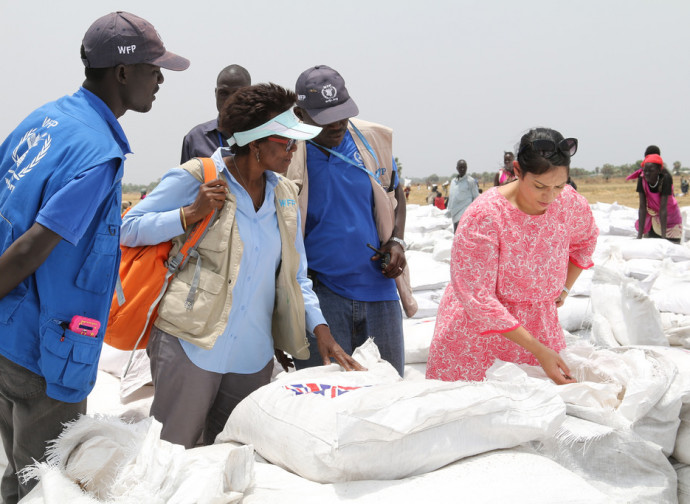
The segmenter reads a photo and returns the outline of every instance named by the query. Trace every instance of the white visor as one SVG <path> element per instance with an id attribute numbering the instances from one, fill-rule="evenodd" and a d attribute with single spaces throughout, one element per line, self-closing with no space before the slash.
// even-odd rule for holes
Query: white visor
<path id="1" fill-rule="evenodd" d="M 236 145 L 243 146 L 255 140 L 275 135 L 298 140 L 307 140 L 315 137 L 321 132 L 322 128 L 317 126 L 308 125 L 301 122 L 294 113 L 291 108 L 261 125 L 249 130 L 235 133 L 229 138 L 227 142 L 229 146 Z"/>

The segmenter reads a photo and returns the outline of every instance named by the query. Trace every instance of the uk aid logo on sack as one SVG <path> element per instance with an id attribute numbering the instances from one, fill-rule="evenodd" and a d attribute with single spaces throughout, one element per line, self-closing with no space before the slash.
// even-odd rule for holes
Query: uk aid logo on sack
<path id="1" fill-rule="evenodd" d="M 368 386 L 345 386 L 325 384 L 307 383 L 303 384 L 297 384 L 285 385 L 284 387 L 287 391 L 292 392 L 295 396 L 309 394 L 314 394 L 329 398 L 336 398 L 348 392 L 367 387 Z"/>

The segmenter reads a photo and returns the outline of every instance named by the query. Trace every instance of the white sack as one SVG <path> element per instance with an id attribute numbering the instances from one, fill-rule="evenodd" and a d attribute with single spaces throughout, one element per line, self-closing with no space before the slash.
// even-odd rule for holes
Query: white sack
<path id="1" fill-rule="evenodd" d="M 96 384 L 87 401 L 87 414 L 96 414 L 116 416 L 128 422 L 136 422 L 148 418 L 153 397 L 153 386 L 151 385 L 141 388 L 130 395 L 123 401 L 120 396 L 121 388 L 121 380 L 104 371 L 98 370 Z"/>
<path id="2" fill-rule="evenodd" d="M 35 487 L 20 501 L 20 504 L 102 504 L 103 501 L 97 499 L 82 491 L 78 484 L 71 480 L 58 468 L 44 463 L 37 463 L 35 469 L 35 474 L 39 481 Z"/>
<path id="3" fill-rule="evenodd" d="M 690 348 L 690 316 L 688 315 L 678 314 L 666 312 L 661 312 L 662 328 L 671 346 L 681 346 L 686 348 Z"/>
<path id="4" fill-rule="evenodd" d="M 664 261 L 663 265 L 653 283 L 650 294 L 658 309 L 663 312 L 690 315 L 690 263 L 683 263 L 677 264 L 670 261 Z"/>
<path id="5" fill-rule="evenodd" d="M 245 489 L 253 479 L 253 451 L 251 447 L 238 447 L 228 444 L 197 448 L 185 451 L 184 447 L 160 440 L 161 424 L 151 418 L 135 424 L 127 424 L 115 418 L 83 416 L 78 420 L 68 424 L 58 439 L 53 441 L 47 453 L 47 463 L 29 467 L 23 474 L 28 477 L 47 477 L 40 484 L 42 491 L 37 493 L 35 502 L 41 502 L 40 496 L 47 502 L 56 496 L 62 498 L 56 502 L 68 502 L 77 483 L 87 492 L 89 497 L 116 504 L 123 503 L 179 504 L 193 502 L 200 504 L 214 504 L 240 502 Z M 62 477 L 55 475 L 58 470 Z"/>
<path id="6" fill-rule="evenodd" d="M 622 241 L 617 244 L 622 258 L 626 260 L 635 259 L 653 259 L 662 260 L 669 258 L 675 262 L 686 261 L 690 261 L 690 249 L 684 246 L 676 244 L 664 239 L 646 239 L 630 239 L 626 241 Z"/>
<path id="7" fill-rule="evenodd" d="M 426 362 L 422 363 L 406 364 L 404 368 L 404 380 L 426 380 L 426 370 L 427 366 Z"/>
<path id="8" fill-rule="evenodd" d="M 677 473 L 678 485 L 678 504 L 690 504 L 690 465 L 681 466 L 676 469 Z"/>
<path id="9" fill-rule="evenodd" d="M 568 297 L 570 298 L 578 296 L 582 296 L 589 297 L 591 294 L 591 288 L 593 277 L 594 272 L 594 268 L 588 268 L 590 269 L 583 270 L 574 284 L 570 292 Z"/>
<path id="10" fill-rule="evenodd" d="M 672 455 L 678 461 L 686 464 L 690 464 L 690 351 L 681 348 L 643 347 L 644 349 L 656 352 L 672 362 L 678 370 L 674 383 L 677 388 L 677 393 L 681 396 L 682 405 L 679 416 L 681 422 L 678 428 L 675 443 L 675 447 Z"/>
<path id="11" fill-rule="evenodd" d="M 446 211 L 441 210 L 432 205 L 415 206 L 411 205 L 406 205 L 406 218 L 405 233 L 411 232 L 414 233 L 426 233 L 435 230 L 452 228 L 452 222 L 450 218 L 446 216 Z"/>
<path id="12" fill-rule="evenodd" d="M 252 444 L 258 453 L 271 462 L 311 480 L 321 482 L 338 482 L 367 479 L 396 479 L 432 471 L 458 459 L 494 449 L 510 447 L 534 439 L 553 434 L 565 416 L 565 406 L 559 398 L 545 387 L 527 390 L 512 384 L 494 384 L 482 382 L 401 381 L 390 364 L 381 360 L 373 342 L 369 341 L 354 353 L 370 371 L 345 373 L 336 365 L 297 371 L 259 389 L 246 398 L 237 406 L 216 442 L 229 441 Z"/>
<path id="13" fill-rule="evenodd" d="M 145 350 L 141 349 L 135 351 L 129 368 L 124 376 L 124 366 L 122 370 L 120 396 L 122 400 L 125 400 L 147 385 L 153 385 L 150 364 L 150 360 Z"/>
<path id="14" fill-rule="evenodd" d="M 682 420 L 678 429 L 677 434 L 675 448 L 673 453 L 673 457 L 680 462 L 686 464 L 690 464 L 690 420 Z M 689 478 L 688 483 L 690 486 L 690 480 Z M 689 485 L 688 490 L 690 493 L 690 487 Z"/>
<path id="15" fill-rule="evenodd" d="M 612 327 L 608 320 L 604 315 L 593 313 L 592 318 L 592 331 L 590 340 L 593 345 L 606 348 L 620 346 L 614 335 Z"/>
<path id="16" fill-rule="evenodd" d="M 405 364 L 420 363 L 427 363 L 430 344 L 433 337 L 436 321 L 435 316 L 421 319 L 407 319 L 403 321 L 404 344 L 405 350 Z"/>
<path id="17" fill-rule="evenodd" d="M 556 386 L 545 374 L 540 366 L 519 365 L 498 361 L 487 372 L 487 379 L 516 383 L 526 383 L 537 379 L 546 381 L 564 401 L 569 415 L 612 427 L 633 430 L 644 439 L 659 445 L 667 456 L 673 452 L 679 423 L 679 417 L 685 385 L 677 379 L 678 371 L 674 363 L 659 353 L 642 348 L 597 349 L 584 342 L 565 349 L 561 353 L 577 383 Z"/>
<path id="18" fill-rule="evenodd" d="M 128 359 L 131 352 L 129 352 L 115 348 L 105 343 L 103 343 L 97 368 L 119 378 L 121 377 L 122 370 Z"/>
<path id="19" fill-rule="evenodd" d="M 547 458 L 526 450 L 518 448 L 490 452 L 466 458 L 432 472 L 395 481 L 370 480 L 328 484 L 320 484 L 301 478 L 274 465 L 259 463 L 255 464 L 256 476 L 255 482 L 245 495 L 242 504 L 320 504 L 345 501 L 361 504 L 368 504 L 468 502 L 474 504 L 491 504 L 499 502 L 509 502 L 513 504 L 550 504 L 556 502 L 563 504 L 609 504 L 610 499 L 580 477 Z"/>
<path id="20" fill-rule="evenodd" d="M 443 237 L 450 233 L 444 229 L 439 230 L 426 232 L 406 232 L 405 237 L 405 241 L 407 245 L 406 251 L 415 251 L 431 253 L 440 233 Z"/>
<path id="21" fill-rule="evenodd" d="M 413 291 L 437 289 L 444 287 L 450 280 L 450 269 L 449 264 L 441 262 L 435 261 L 429 253 L 413 251 L 406 252 L 406 258 L 410 271 L 411 284 Z"/>
<path id="22" fill-rule="evenodd" d="M 643 280 L 651 275 L 658 273 L 661 269 L 662 265 L 662 261 L 657 259 L 651 259 L 642 258 L 638 259 L 633 259 L 622 262 L 622 270 L 625 275 L 639 280 Z"/>
<path id="23" fill-rule="evenodd" d="M 432 258 L 436 261 L 450 263 L 451 259 L 451 255 L 453 236 L 450 232 L 448 239 L 444 239 L 435 241 L 432 254 Z"/>
<path id="24" fill-rule="evenodd" d="M 654 303 L 650 298 L 639 286 L 636 280 L 626 277 L 620 272 L 606 267 L 596 266 L 594 273 L 591 298 L 593 314 L 600 315 L 608 321 L 608 325 L 619 345 L 663 345 L 668 346 L 668 341 L 663 332 L 660 315 Z M 601 331 L 595 325 L 601 322 L 601 318 L 593 317 L 594 333 L 599 335 Z"/>
<path id="25" fill-rule="evenodd" d="M 615 413 L 641 437 L 660 446 L 668 457 L 673 451 L 679 422 L 679 415 L 686 386 L 678 377 L 678 368 L 674 363 L 659 352 L 643 348 L 629 348 L 595 349 L 588 345 L 582 344 L 566 349 L 562 354 L 569 364 L 573 363 L 577 367 L 576 378 L 580 380 L 611 382 L 621 384 L 624 389 L 624 393 Z M 598 421 L 613 426 L 617 425 L 613 418 L 605 412 L 600 412 L 578 408 L 576 413 L 569 408 L 569 413 L 586 419 Z M 651 347 L 655 349 L 664 347 Z"/>
<path id="26" fill-rule="evenodd" d="M 557 435 L 532 445 L 540 453 L 557 462 L 567 469 L 583 477 L 588 483 L 609 496 L 609 502 L 618 504 L 639 503 L 670 503 L 675 502 L 677 492 L 676 473 L 659 446 L 648 442 L 628 429 L 618 429 L 573 417 L 567 416 Z"/>
<path id="27" fill-rule="evenodd" d="M 418 306 L 418 310 L 412 318 L 415 319 L 423 319 L 432 317 L 436 317 L 441 299 L 445 291 L 445 287 L 437 289 L 429 290 L 421 290 L 415 291 L 414 296 Z"/>
<path id="28" fill-rule="evenodd" d="M 568 332 L 573 332 L 585 328 L 591 327 L 592 321 L 591 299 L 587 297 L 574 297 L 568 296 L 562 306 L 558 310 L 558 316 L 561 327 Z"/>

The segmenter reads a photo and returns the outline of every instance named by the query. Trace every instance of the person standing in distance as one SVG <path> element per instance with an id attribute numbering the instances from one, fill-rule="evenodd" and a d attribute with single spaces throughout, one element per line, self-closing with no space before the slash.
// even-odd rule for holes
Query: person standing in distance
<path id="1" fill-rule="evenodd" d="M 77 92 L 36 109 L 0 145 L 0 275 L 0 432 L 8 463 L 0 489 L 5 504 L 14 504 L 31 490 L 37 481 L 21 482 L 15 473 L 43 458 L 47 442 L 58 437 L 64 425 L 86 412 L 86 397 L 95 384 L 98 362 L 119 267 L 119 244 L 123 162 L 131 148 L 118 120 L 126 111 L 148 112 L 164 79 L 160 68 L 181 71 L 189 67 L 189 60 L 167 51 L 154 27 L 147 20 L 119 10 L 97 19 L 86 32 L 80 49 L 86 78 Z"/>
<path id="2" fill-rule="evenodd" d="M 219 130 L 219 116 L 196 126 L 184 137 L 180 165 L 195 157 L 210 157 L 218 148 L 227 146 L 228 135 Z M 216 107 L 219 113 L 226 100 L 242 87 L 251 85 L 251 78 L 249 72 L 240 65 L 233 64 L 224 68 L 218 75 L 215 91 Z"/>
<path id="3" fill-rule="evenodd" d="M 405 221 L 405 197 L 398 179 L 392 148 L 392 130 L 384 126 L 351 118 L 359 113 L 358 107 L 350 96 L 341 75 L 329 66 L 319 65 L 305 70 L 296 81 L 297 105 L 294 112 L 304 123 L 323 127 L 318 136 L 297 148 L 287 173 L 300 187 L 300 206 L 304 229 L 304 242 L 312 281 L 324 316 L 337 343 L 349 354 L 372 336 L 384 359 L 390 362 L 402 376 L 404 365 L 404 348 L 401 311 L 395 280 L 406 268 L 404 233 Z M 297 368 L 321 365 L 314 336 L 307 334 L 313 356 L 311 360 L 294 360 Z M 382 252 L 373 254 L 366 244 L 370 244 Z"/>
<path id="4" fill-rule="evenodd" d="M 448 209 L 453 223 L 454 233 L 457 228 L 460 218 L 465 210 L 478 196 L 478 186 L 475 180 L 467 174 L 467 165 L 466 160 L 462 159 L 457 162 L 456 168 L 458 175 L 454 177 L 450 185 Z"/>

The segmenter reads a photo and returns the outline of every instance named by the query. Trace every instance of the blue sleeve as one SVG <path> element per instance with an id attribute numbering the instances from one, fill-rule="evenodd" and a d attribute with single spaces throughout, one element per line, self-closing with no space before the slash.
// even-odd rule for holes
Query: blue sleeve
<path id="1" fill-rule="evenodd" d="M 121 244 L 129 247 L 158 244 L 167 241 L 184 232 L 180 218 L 179 208 L 194 203 L 201 183 L 187 171 L 180 168 L 173 168 L 165 174 L 158 186 L 143 200 L 133 207 L 123 218 L 121 233 Z"/>
<path id="2" fill-rule="evenodd" d="M 301 228 L 301 217 L 298 209 L 297 226 L 297 232 L 295 240 L 295 246 L 300 257 L 300 263 L 297 275 L 297 279 L 302 291 L 305 308 L 305 322 L 307 330 L 313 333 L 315 327 L 321 324 L 328 325 L 321 312 L 318 298 L 312 289 L 312 282 L 307 276 L 307 262 Z"/>
<path id="3" fill-rule="evenodd" d="M 113 187 L 114 179 L 121 161 L 117 158 L 84 171 L 71 180 L 61 189 L 55 193 L 46 201 L 36 217 L 36 222 L 56 233 L 71 244 L 76 245 L 88 228 L 92 221 L 96 212 Z"/>

